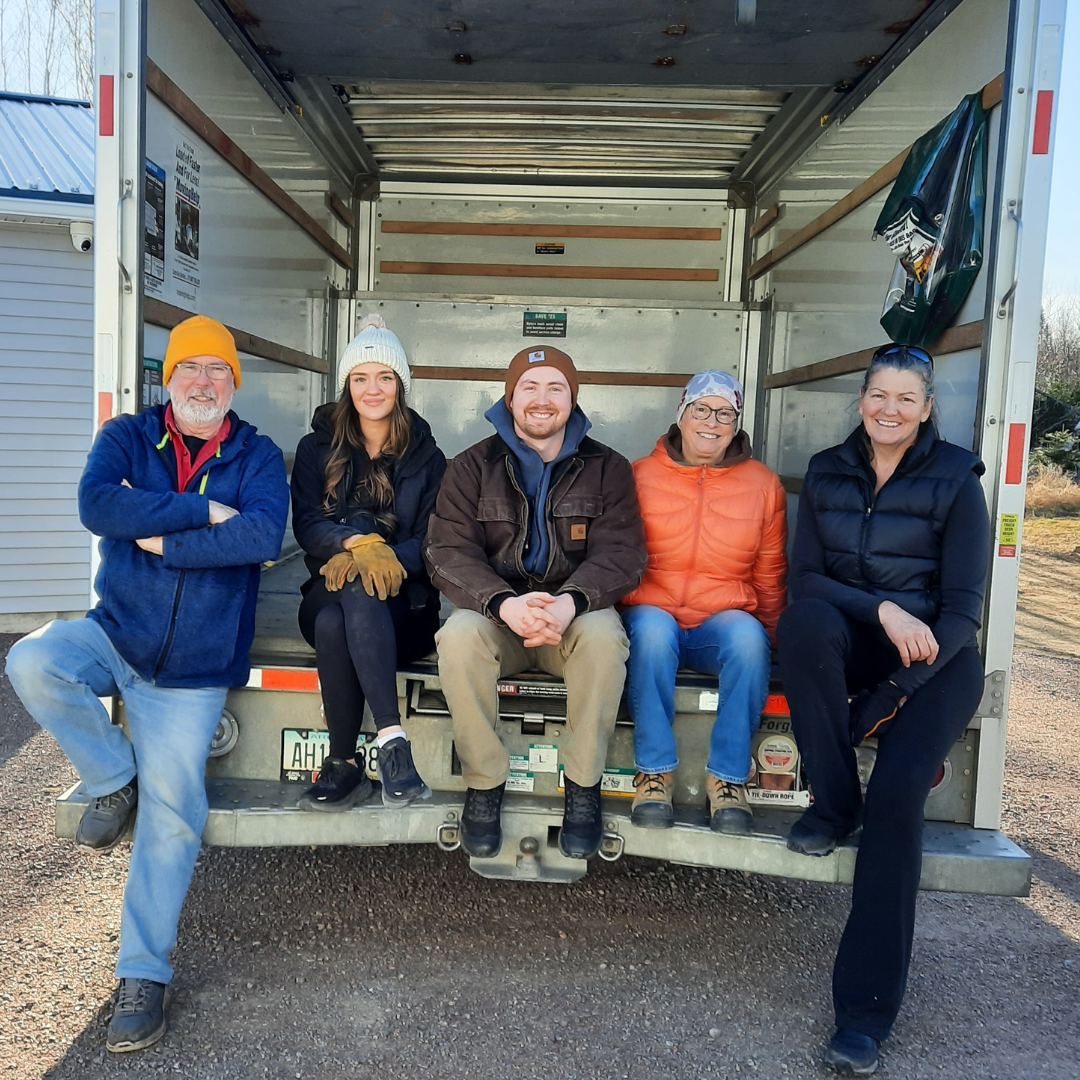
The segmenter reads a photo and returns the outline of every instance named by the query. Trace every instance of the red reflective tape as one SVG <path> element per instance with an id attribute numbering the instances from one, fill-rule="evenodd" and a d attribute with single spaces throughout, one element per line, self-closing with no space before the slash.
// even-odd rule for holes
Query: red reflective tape
<path id="1" fill-rule="evenodd" d="M 98 392 L 98 417 L 99 427 L 113 417 L 113 395 L 109 392 Z"/>
<path id="2" fill-rule="evenodd" d="M 1026 440 L 1026 424 L 1014 424 L 1009 427 L 1005 480 L 1005 484 L 1020 484 L 1023 479 L 1022 469 Z"/>
<path id="3" fill-rule="evenodd" d="M 791 714 L 786 698 L 783 694 L 769 694 L 767 698 L 763 712 L 764 715 L 776 715 L 787 716 Z"/>
<path id="4" fill-rule="evenodd" d="M 263 669 L 261 687 L 265 689 L 311 691 L 319 691 L 318 672 L 309 670 Z"/>
<path id="5" fill-rule="evenodd" d="M 99 135 L 104 136 L 114 136 L 114 77 L 110 75 L 101 75 L 99 79 L 98 112 L 99 118 Z"/>
<path id="6" fill-rule="evenodd" d="M 1049 148 L 1054 92 L 1049 90 L 1039 90 L 1037 96 L 1032 153 L 1036 155 L 1045 155 L 1049 153 Z"/>

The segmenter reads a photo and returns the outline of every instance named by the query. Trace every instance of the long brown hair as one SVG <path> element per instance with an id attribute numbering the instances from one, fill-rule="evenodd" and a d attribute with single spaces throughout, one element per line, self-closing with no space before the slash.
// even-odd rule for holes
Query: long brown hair
<path id="1" fill-rule="evenodd" d="M 373 460 L 364 452 L 366 465 L 355 479 L 354 493 L 359 497 L 367 496 L 377 521 L 391 530 L 396 522 L 393 514 L 394 490 L 386 465 L 387 459 L 399 459 L 405 454 L 410 440 L 411 422 L 405 402 L 404 386 L 395 372 L 397 392 L 389 419 L 389 435 L 378 456 Z M 366 450 L 359 414 L 352 399 L 348 380 L 331 413 L 331 449 L 325 465 L 323 507 L 328 512 L 332 510 L 343 478 L 355 450 Z"/>

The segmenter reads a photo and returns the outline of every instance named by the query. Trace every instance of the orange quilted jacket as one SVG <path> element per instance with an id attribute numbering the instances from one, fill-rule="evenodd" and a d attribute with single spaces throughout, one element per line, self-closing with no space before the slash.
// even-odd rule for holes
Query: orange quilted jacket
<path id="1" fill-rule="evenodd" d="M 622 606 L 649 604 L 670 612 L 682 628 L 694 628 L 719 610 L 741 609 L 756 615 L 774 640 L 776 624 L 786 600 L 786 497 L 779 479 L 769 468 L 751 458 L 747 433 L 739 431 L 719 466 L 691 467 L 681 460 L 681 439 L 675 426 L 657 444 L 650 455 L 633 463 L 641 516 L 644 520 L 648 563 L 641 585 L 622 600 Z"/>

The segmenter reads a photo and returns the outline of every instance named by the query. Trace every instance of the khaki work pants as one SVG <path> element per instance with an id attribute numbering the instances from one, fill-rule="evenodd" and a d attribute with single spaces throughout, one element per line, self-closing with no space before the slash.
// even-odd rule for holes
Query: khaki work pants
<path id="1" fill-rule="evenodd" d="M 628 642 L 620 617 L 609 608 L 575 617 L 559 645 L 526 648 L 521 639 L 509 629 L 471 610 L 456 609 L 436 636 L 441 684 L 453 721 L 455 743 L 467 786 L 477 789 L 491 789 L 505 782 L 509 774 L 509 756 L 495 730 L 498 719 L 497 680 L 535 668 L 564 679 L 567 690 L 567 727 L 571 736 L 560 745 L 561 760 L 568 778 L 581 786 L 594 786 L 602 777 L 609 739 L 614 727 L 625 679 Z"/>

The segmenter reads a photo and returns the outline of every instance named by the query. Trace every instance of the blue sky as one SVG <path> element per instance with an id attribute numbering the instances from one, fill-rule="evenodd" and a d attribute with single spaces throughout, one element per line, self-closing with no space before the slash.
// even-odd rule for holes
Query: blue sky
<path id="1" fill-rule="evenodd" d="M 1043 294 L 1080 293 L 1080 187 L 1077 182 L 1080 177 L 1080 18 L 1074 6 L 1070 3 L 1064 38 L 1064 61 L 1057 104 L 1052 187 Z"/>

